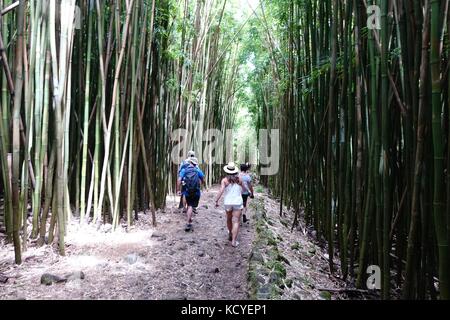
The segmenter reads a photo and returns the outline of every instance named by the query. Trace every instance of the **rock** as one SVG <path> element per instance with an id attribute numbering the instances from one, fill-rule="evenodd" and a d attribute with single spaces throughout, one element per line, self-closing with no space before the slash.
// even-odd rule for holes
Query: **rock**
<path id="1" fill-rule="evenodd" d="M 205 255 L 206 254 L 202 251 L 198 253 L 199 258 L 200 257 L 204 257 Z"/>
<path id="2" fill-rule="evenodd" d="M 311 235 L 313 238 L 317 238 L 317 231 L 313 230 L 311 233 Z"/>
<path id="3" fill-rule="evenodd" d="M 67 281 L 65 280 L 67 279 L 58 276 L 47 273 L 46 273 L 41 276 L 40 283 L 46 285 L 51 285 L 54 283 L 59 283 Z"/>
<path id="4" fill-rule="evenodd" d="M 297 242 L 295 243 L 291 246 L 291 250 L 299 250 L 300 248 L 300 244 Z"/>
<path id="5" fill-rule="evenodd" d="M 256 277 L 256 281 L 261 285 L 264 285 L 266 282 L 265 278 L 261 275 L 259 275 Z"/>
<path id="6" fill-rule="evenodd" d="M 257 294 L 257 299 L 262 300 L 266 300 L 270 298 L 270 287 L 269 285 L 265 285 L 258 289 Z"/>
<path id="7" fill-rule="evenodd" d="M 219 273 L 220 271 L 220 269 L 216 267 L 213 268 L 209 271 L 212 273 Z"/>
<path id="8" fill-rule="evenodd" d="M 303 299 L 302 295 L 298 292 L 296 292 L 293 294 L 293 298 L 297 300 L 303 300 Z"/>
<path id="9" fill-rule="evenodd" d="M 157 231 L 153 231 L 152 235 L 150 236 L 153 238 L 160 238 L 165 237 L 161 232 Z"/>
<path id="10" fill-rule="evenodd" d="M 174 248 L 176 250 L 183 251 L 187 249 L 187 245 L 183 243 L 179 243 L 175 245 Z"/>
<path id="11" fill-rule="evenodd" d="M 137 262 L 138 258 L 138 255 L 134 253 L 130 254 L 128 254 L 124 259 L 125 261 L 131 265 Z"/>
<path id="12" fill-rule="evenodd" d="M 308 248 L 308 253 L 314 255 L 316 253 L 316 249 L 314 248 L 310 248 L 309 250 Z"/>
<path id="13" fill-rule="evenodd" d="M 239 284 L 235 284 L 234 287 L 236 289 L 238 289 L 242 286 Z"/>
<path id="14" fill-rule="evenodd" d="M 258 262 L 265 263 L 265 260 L 261 252 L 257 251 L 253 251 L 251 256 L 251 260 Z"/>
<path id="15" fill-rule="evenodd" d="M 331 293 L 327 291 L 322 291 L 319 296 L 324 300 L 331 300 Z"/>
<path id="16" fill-rule="evenodd" d="M 67 281 L 81 280 L 85 279 L 85 275 L 84 272 L 80 271 L 76 271 L 66 276 Z"/>
<path id="17" fill-rule="evenodd" d="M 274 272 L 270 273 L 269 279 L 269 283 L 279 283 L 281 279 L 281 275 L 277 272 Z"/>
<path id="18" fill-rule="evenodd" d="M 7 282 L 9 278 L 3 275 L 0 275 L 0 283 L 4 283 L 3 284 Z"/>
<path id="19" fill-rule="evenodd" d="M 207 209 L 208 209 L 208 206 L 207 205 L 203 205 L 202 208 Z"/>

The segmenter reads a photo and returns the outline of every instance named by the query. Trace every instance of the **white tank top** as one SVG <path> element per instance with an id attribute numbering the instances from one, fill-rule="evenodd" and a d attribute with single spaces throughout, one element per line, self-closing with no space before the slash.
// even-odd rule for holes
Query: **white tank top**
<path id="1" fill-rule="evenodd" d="M 242 186 L 236 183 L 230 183 L 225 189 L 224 201 L 224 205 L 241 205 L 243 204 L 242 191 Z"/>

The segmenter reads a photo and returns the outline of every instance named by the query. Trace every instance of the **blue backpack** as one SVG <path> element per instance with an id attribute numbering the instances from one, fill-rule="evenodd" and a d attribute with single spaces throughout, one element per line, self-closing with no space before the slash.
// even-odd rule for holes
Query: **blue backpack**
<path id="1" fill-rule="evenodd" d="M 183 180 L 185 184 L 185 188 L 187 196 L 190 197 L 195 196 L 200 188 L 200 180 L 197 168 L 191 165 L 189 167 L 185 168 L 185 174 Z"/>
<path id="2" fill-rule="evenodd" d="M 181 165 L 178 171 L 178 174 L 180 174 L 180 173 L 183 169 L 187 169 L 191 164 L 186 160 L 184 160 L 181 164 Z"/>

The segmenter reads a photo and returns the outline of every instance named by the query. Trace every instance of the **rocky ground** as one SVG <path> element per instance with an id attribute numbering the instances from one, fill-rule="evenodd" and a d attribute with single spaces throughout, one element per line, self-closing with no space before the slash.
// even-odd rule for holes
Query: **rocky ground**
<path id="1" fill-rule="evenodd" d="M 337 292 L 345 285 L 340 279 L 328 276 L 326 253 L 300 228 L 290 233 L 291 213 L 287 212 L 285 217 L 280 218 L 278 212 L 279 204 L 264 192 L 257 193 L 250 207 L 250 222 L 242 226 L 238 248 L 233 248 L 227 238 L 225 215 L 222 208 L 215 210 L 213 201 L 218 190 L 216 186 L 203 194 L 193 225 L 193 232 L 184 232 L 185 216 L 178 209 L 178 199 L 169 196 L 167 209 L 157 213 L 158 226 L 152 229 L 149 214 L 139 214 L 139 220 L 131 230 L 121 227 L 113 233 L 107 224 L 98 230 L 92 226 L 80 226 L 76 221 L 72 221 L 66 240 L 67 248 L 65 257 L 59 256 L 54 246 L 35 247 L 32 243 L 23 255 L 23 263 L 19 267 L 13 263 L 14 255 L 12 246 L 4 244 L 4 237 L 0 239 L 0 299 L 229 299 L 233 300 L 252 299 L 338 299 L 346 297 Z"/>

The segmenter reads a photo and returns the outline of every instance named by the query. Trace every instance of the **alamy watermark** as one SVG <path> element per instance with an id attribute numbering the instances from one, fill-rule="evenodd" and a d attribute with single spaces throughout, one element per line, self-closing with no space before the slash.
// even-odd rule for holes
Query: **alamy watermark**
<path id="1" fill-rule="evenodd" d="M 280 149 L 280 134 L 278 129 L 260 129 L 257 136 L 255 131 L 245 137 L 235 139 L 237 135 L 235 131 L 230 129 L 223 131 L 216 129 L 210 129 L 203 131 L 198 129 L 193 133 L 185 129 L 176 129 L 171 134 L 171 141 L 173 145 L 171 153 L 171 160 L 173 164 L 179 165 L 186 159 L 188 150 L 192 149 L 196 152 L 196 156 L 200 163 L 209 165 L 218 164 L 222 165 L 232 161 L 237 164 L 242 163 L 248 163 L 259 166 L 261 175 L 266 176 L 276 175 L 279 171 Z M 196 128 L 203 128 L 201 125 Z"/>
<path id="2" fill-rule="evenodd" d="M 371 265 L 367 267 L 366 273 L 370 275 L 369 276 L 366 283 L 367 289 L 372 290 L 380 290 L 381 288 L 381 270 L 379 266 L 375 265 Z"/>
<path id="3" fill-rule="evenodd" d="M 368 29 L 373 30 L 381 30 L 381 10 L 379 6 L 377 5 L 371 5 L 367 7 L 367 14 L 368 16 L 367 21 L 367 25 Z"/>

